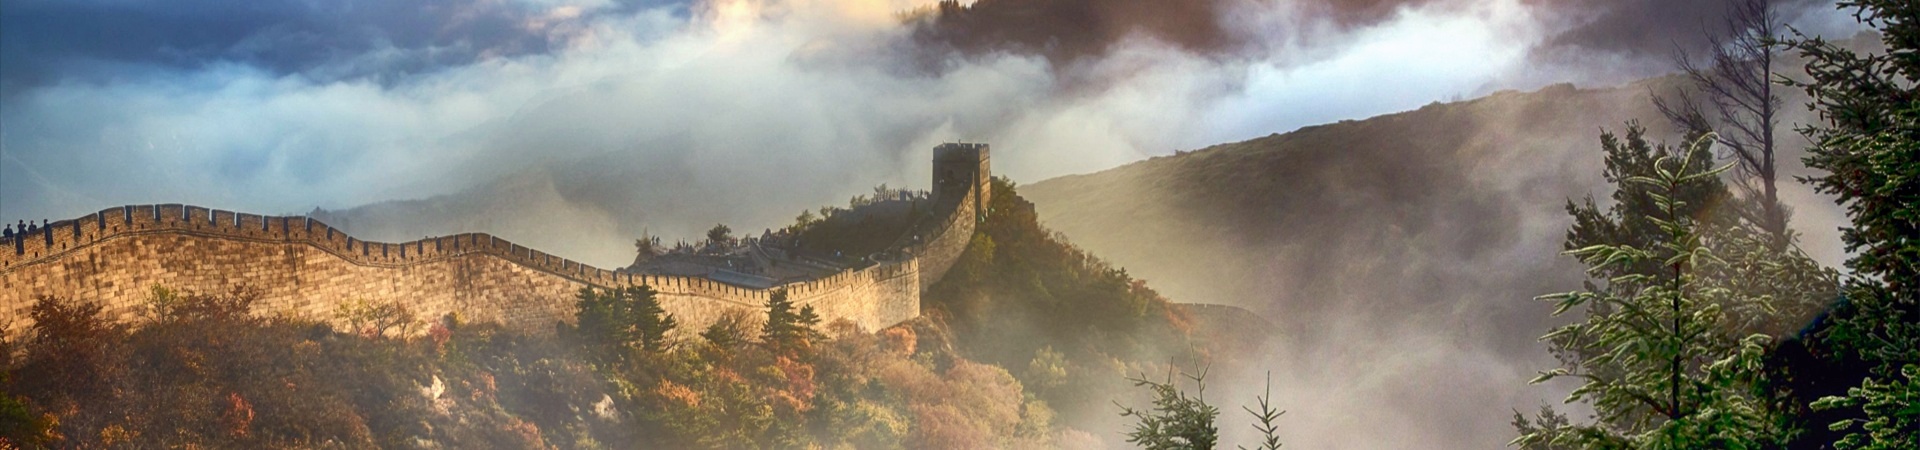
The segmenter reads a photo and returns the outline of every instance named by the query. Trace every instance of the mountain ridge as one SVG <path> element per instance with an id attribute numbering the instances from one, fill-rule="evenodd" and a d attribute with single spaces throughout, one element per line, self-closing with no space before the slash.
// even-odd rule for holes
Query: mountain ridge
<path id="1" fill-rule="evenodd" d="M 1371 444 L 1394 448 L 1484 448 L 1505 445 L 1508 409 L 1527 410 L 1561 398 L 1555 387 L 1527 389 L 1527 380 L 1554 360 L 1535 341 L 1553 322 L 1549 307 L 1531 297 L 1580 285 L 1581 268 L 1558 254 L 1568 220 L 1563 208 L 1569 198 L 1604 195 L 1598 140 L 1600 130 L 1624 131 L 1629 120 L 1649 127 L 1649 137 L 1673 133 L 1646 97 L 1679 86 L 1672 76 L 1596 90 L 1560 84 L 1529 92 L 1505 91 L 1466 101 L 1432 104 L 1400 113 L 1320 125 L 1143 160 L 1104 171 L 1058 177 L 1022 186 L 1046 225 L 1180 301 L 1238 306 L 1274 322 L 1263 354 L 1250 356 L 1273 371 L 1276 403 L 1316 409 L 1289 426 L 1308 430 L 1351 427 L 1338 417 L 1368 416 L 1370 411 L 1404 411 L 1373 424 L 1405 431 Z M 1221 374 L 1220 385 L 1261 386 L 1258 374 Z M 1301 447 L 1344 448 L 1352 443 L 1300 441 Z M 1421 420 L 1422 415 L 1460 417 L 1455 421 Z"/>

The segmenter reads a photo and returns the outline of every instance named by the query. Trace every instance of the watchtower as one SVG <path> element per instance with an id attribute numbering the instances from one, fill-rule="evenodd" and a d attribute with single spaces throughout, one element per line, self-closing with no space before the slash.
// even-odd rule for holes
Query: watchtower
<path id="1" fill-rule="evenodd" d="M 989 145 L 982 143 L 945 143 L 934 148 L 933 175 L 933 196 L 937 204 L 943 204 L 951 198 L 963 197 L 970 187 L 976 192 L 973 207 L 977 220 L 983 220 L 988 212 L 986 206 L 990 204 L 991 178 Z"/>

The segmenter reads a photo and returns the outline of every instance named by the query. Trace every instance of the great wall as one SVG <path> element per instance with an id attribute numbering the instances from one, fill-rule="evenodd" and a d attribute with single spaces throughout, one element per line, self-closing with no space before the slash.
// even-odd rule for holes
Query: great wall
<path id="1" fill-rule="evenodd" d="M 259 293 L 254 312 L 331 320 L 341 304 L 351 301 L 398 302 L 425 318 L 457 313 L 470 320 L 495 321 L 531 331 L 550 330 L 553 322 L 571 319 L 576 292 L 585 286 L 601 289 L 648 285 L 684 329 L 700 329 L 729 310 L 762 309 L 774 291 L 785 290 L 796 304 L 813 306 L 826 321 L 845 319 L 871 331 L 919 316 L 921 291 L 939 280 L 964 251 L 991 197 L 989 151 L 985 144 L 945 144 L 934 149 L 932 215 L 910 227 L 887 254 L 893 256 L 824 277 L 761 288 L 734 285 L 703 277 L 633 273 L 596 268 L 478 232 L 395 243 L 363 241 L 309 217 L 252 215 L 179 204 L 122 206 L 58 222 L 0 242 L 0 329 L 13 337 L 33 324 L 28 310 L 43 295 L 97 302 L 111 319 L 137 321 L 148 302 L 152 286 L 218 295 L 240 286 Z"/>

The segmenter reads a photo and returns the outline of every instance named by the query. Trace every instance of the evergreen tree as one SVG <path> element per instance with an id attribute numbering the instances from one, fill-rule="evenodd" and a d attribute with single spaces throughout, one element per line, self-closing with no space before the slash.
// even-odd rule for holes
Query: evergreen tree
<path id="1" fill-rule="evenodd" d="M 1566 208 L 1575 221 L 1568 231 L 1564 246 L 1568 252 L 1598 245 L 1616 245 L 1648 248 L 1670 237 L 1660 225 L 1660 218 L 1668 213 L 1659 201 L 1663 196 L 1675 201 L 1673 215 L 1716 226 L 1730 226 L 1734 217 L 1721 208 L 1730 198 L 1727 188 L 1718 177 L 1692 177 L 1670 188 L 1647 183 L 1628 182 L 1632 178 L 1657 176 L 1661 168 L 1656 165 L 1660 159 L 1678 160 L 1689 167 L 1704 168 L 1713 164 L 1713 155 L 1707 151 L 1684 152 L 1650 143 L 1645 137 L 1645 128 L 1629 121 L 1624 138 L 1609 132 L 1602 132 L 1601 140 L 1605 166 L 1602 177 L 1616 188 L 1611 195 L 1612 205 L 1603 209 L 1590 196 L 1580 203 L 1569 201 Z M 1595 266 L 1591 269 L 1599 279 L 1632 274 L 1657 274 L 1665 270 L 1661 261 L 1644 260 L 1628 265 Z"/>
<path id="2" fill-rule="evenodd" d="M 1808 91 L 1824 123 L 1801 130 L 1814 144 L 1804 162 L 1827 174 L 1807 179 L 1821 192 L 1837 196 L 1853 222 L 1841 234 L 1853 257 L 1847 262 L 1853 273 L 1845 290 L 1845 297 L 1808 336 L 1803 364 L 1783 369 L 1798 379 L 1838 377 L 1862 382 L 1813 404 L 1830 416 L 1832 430 L 1849 433 L 1834 442 L 1840 448 L 1920 448 L 1920 406 L 1916 406 L 1916 366 L 1920 366 L 1920 4 L 1905 0 L 1847 0 L 1837 6 L 1853 11 L 1856 19 L 1878 30 L 1887 49 L 1884 54 L 1860 54 L 1817 38 L 1800 37 L 1789 44 L 1806 59 L 1807 80 L 1789 82 Z M 1793 394 L 1801 398 L 1829 393 L 1803 382 Z"/>
<path id="3" fill-rule="evenodd" d="M 1710 192 L 1723 168 L 1711 169 L 1702 138 L 1688 152 L 1643 151 L 1645 144 L 1631 144 L 1623 159 L 1613 139 L 1603 139 L 1610 151 L 1608 178 L 1630 193 L 1615 210 L 1628 213 L 1604 221 L 1574 210 L 1577 224 L 1569 239 L 1570 245 L 1577 243 L 1582 224 L 1611 223 L 1615 241 L 1584 246 L 1568 251 L 1591 267 L 1589 273 L 1596 278 L 1585 290 L 1541 297 L 1556 304 L 1556 315 L 1579 309 L 1585 313 L 1584 320 L 1556 328 L 1544 338 L 1562 358 L 1562 367 L 1544 372 L 1534 383 L 1565 377 L 1583 381 L 1567 400 L 1588 402 L 1595 411 L 1598 422 L 1533 431 L 1515 441 L 1520 446 L 1562 445 L 1605 448 L 1751 448 L 1764 443 L 1772 428 L 1763 406 L 1751 390 L 1769 335 L 1740 333 L 1730 326 L 1725 305 L 1766 302 L 1766 298 L 1740 299 L 1725 284 L 1701 278 L 1701 267 L 1719 263 L 1702 230 L 1712 226 L 1712 214 L 1700 214 L 1712 206 L 1692 203 L 1719 197 Z M 1644 164 L 1650 175 L 1618 170 L 1616 163 Z M 1719 238 L 1740 240 L 1743 234 Z M 1630 140 L 1639 141 L 1636 132 L 1630 132 Z"/>
<path id="4" fill-rule="evenodd" d="M 601 356 L 610 360 L 624 360 L 628 351 L 634 349 L 650 352 L 664 351 L 668 344 L 668 333 L 677 326 L 677 320 L 660 305 L 652 288 L 647 286 L 634 286 L 603 291 L 583 287 L 578 295 L 576 315 L 575 336 L 589 346 L 600 350 Z"/>
<path id="5" fill-rule="evenodd" d="M 1271 373 L 1268 372 L 1262 395 L 1256 397 L 1258 409 L 1243 405 L 1243 409 L 1256 420 L 1252 425 L 1261 437 L 1254 450 L 1278 450 L 1283 447 L 1279 437 L 1277 421 L 1285 412 L 1274 407 L 1271 401 Z M 1240 446 L 1240 450 L 1248 450 L 1248 447 Z"/>
<path id="6" fill-rule="evenodd" d="M 1698 266 L 1700 280 L 1731 291 L 1729 302 L 1719 305 L 1727 313 L 1729 332 L 1742 335 L 1755 333 L 1782 336 L 1800 328 L 1836 297 L 1839 273 L 1823 267 L 1793 244 L 1794 237 L 1786 235 L 1788 246 L 1777 246 L 1781 237 L 1747 211 L 1719 177 L 1699 177 L 1674 188 L 1673 196 L 1680 204 L 1674 214 L 1694 219 L 1702 241 L 1717 257 Z M 1602 209 L 1590 197 L 1579 203 L 1569 202 L 1566 209 L 1575 220 L 1567 235 L 1565 249 L 1569 251 L 1600 245 L 1654 246 L 1666 237 L 1656 220 L 1664 214 L 1658 201 L 1661 187 L 1625 181 L 1632 178 L 1657 176 L 1660 169 L 1654 165 L 1659 158 L 1684 159 L 1687 166 L 1704 168 L 1713 164 L 1713 155 L 1703 147 L 1687 151 L 1649 144 L 1640 126 L 1630 123 L 1624 140 L 1608 132 L 1602 135 L 1605 164 L 1604 178 L 1616 186 L 1610 207 Z M 1659 261 L 1647 260 L 1625 265 L 1592 268 L 1595 278 L 1604 279 L 1629 274 L 1657 274 L 1664 270 Z M 1689 141 L 1703 144 L 1714 139 L 1712 134 L 1693 134 Z"/>
<path id="7" fill-rule="evenodd" d="M 731 228 L 723 224 L 717 224 L 706 232 L 706 245 L 708 249 L 721 252 L 729 251 L 733 248 L 735 241 Z"/>
<path id="8" fill-rule="evenodd" d="M 1141 410 L 1122 406 L 1121 417 L 1135 417 L 1134 429 L 1127 433 L 1127 441 L 1149 450 L 1212 450 L 1218 441 L 1218 431 L 1214 422 L 1220 412 L 1217 408 L 1206 403 L 1204 399 L 1205 383 L 1205 370 L 1195 376 L 1184 373 L 1180 375 L 1195 383 L 1197 393 L 1190 397 L 1177 386 L 1171 372 L 1164 383 L 1142 378 L 1128 378 L 1137 387 L 1147 387 L 1154 397 L 1152 410 Z"/>
<path id="9" fill-rule="evenodd" d="M 810 304 L 796 309 L 785 290 L 778 290 L 771 294 L 768 303 L 768 316 L 763 328 L 762 339 L 765 344 L 777 351 L 798 351 L 810 348 L 813 341 L 817 340 L 819 333 L 815 330 L 821 319 Z"/>
<path id="10" fill-rule="evenodd" d="M 1522 450 L 1573 450 L 1575 446 L 1567 443 L 1557 444 L 1553 443 L 1551 438 L 1567 431 L 1571 425 L 1571 419 L 1544 403 L 1534 417 L 1530 417 L 1516 410 L 1513 413 L 1512 424 L 1522 437 L 1513 442 Z M 1547 438 L 1529 438 L 1532 436 L 1542 436 Z"/>

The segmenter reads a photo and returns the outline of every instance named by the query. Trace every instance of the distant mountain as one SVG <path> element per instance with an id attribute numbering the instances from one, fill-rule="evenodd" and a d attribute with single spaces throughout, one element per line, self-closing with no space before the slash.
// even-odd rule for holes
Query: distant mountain
<path id="1" fill-rule="evenodd" d="M 1047 224 L 1081 245 L 1147 279 L 1179 301 L 1231 304 L 1256 310 L 1290 327 L 1322 321 L 1312 315 L 1472 302 L 1496 307 L 1472 312 L 1502 322 L 1500 314 L 1533 319 L 1539 309 L 1507 306 L 1556 286 L 1577 286 L 1578 268 L 1555 257 L 1567 221 L 1563 208 L 1567 198 L 1604 193 L 1598 139 L 1601 128 L 1623 132 L 1625 120 L 1637 120 L 1661 138 L 1672 133 L 1645 97 L 1658 82 L 1586 91 L 1562 84 L 1531 93 L 1504 92 L 1472 101 L 1429 105 L 1418 110 L 1320 126 L 1146 160 L 1098 173 L 1058 177 L 1023 187 Z M 1451 306 L 1443 310 L 1398 310 L 1401 317 L 1459 313 Z M 1531 349 L 1532 336 L 1513 342 Z"/>
<path id="2" fill-rule="evenodd" d="M 421 199 L 380 202 L 342 210 L 316 210 L 310 216 L 363 238 L 380 241 L 400 241 L 469 232 L 487 232 L 523 245 L 610 269 L 630 264 L 635 252 L 630 242 L 641 233 L 628 230 L 636 227 L 638 214 L 614 214 L 600 204 L 570 194 L 564 179 L 555 177 L 549 170 L 529 170 L 471 189 L 452 194 Z"/>
<path id="3" fill-rule="evenodd" d="M 620 149 L 569 159 L 516 165 L 498 177 L 475 173 L 475 185 L 446 195 L 418 199 L 386 201 L 343 209 L 314 211 L 313 216 L 368 240 L 399 241 L 466 232 L 485 232 L 547 252 L 608 269 L 632 264 L 635 253 L 633 242 L 642 235 L 660 236 L 670 246 L 678 239 L 697 240 L 715 223 L 726 223 L 739 233 L 757 235 L 764 229 L 788 225 L 800 210 L 845 203 L 844 193 L 867 193 L 873 185 L 896 180 L 882 176 L 866 177 L 857 174 L 879 171 L 865 166 L 837 167 L 804 177 L 791 174 L 813 174 L 812 167 L 794 167 L 782 176 L 754 172 L 765 164 L 716 164 L 692 160 L 698 153 Z"/>
<path id="4" fill-rule="evenodd" d="M 1047 225 L 1179 301 L 1237 305 L 1274 320 L 1278 337 L 1266 348 L 1281 406 L 1315 411 L 1287 417 L 1289 429 L 1356 427 L 1348 418 L 1396 410 L 1364 430 L 1393 429 L 1398 437 L 1368 438 L 1362 448 L 1499 448 L 1510 437 L 1508 409 L 1530 410 L 1542 401 L 1558 402 L 1559 393 L 1527 387 L 1526 380 L 1553 360 L 1535 340 L 1550 326 L 1549 308 L 1531 297 L 1580 287 L 1581 267 L 1558 253 L 1568 220 L 1563 208 L 1569 197 L 1606 196 L 1599 142 L 1601 128 L 1624 132 L 1623 122 L 1636 119 L 1650 129 L 1649 136 L 1671 140 L 1672 132 L 1648 100 L 1648 93 L 1671 88 L 1677 79 L 1659 79 L 1608 89 L 1579 89 L 1563 84 L 1528 93 L 1504 92 L 1471 101 L 1430 105 L 1414 111 L 1319 126 L 1142 161 L 1098 173 L 1059 177 L 1021 187 Z M 1299 443 L 1304 448 L 1348 448 L 1355 442 Z"/>

